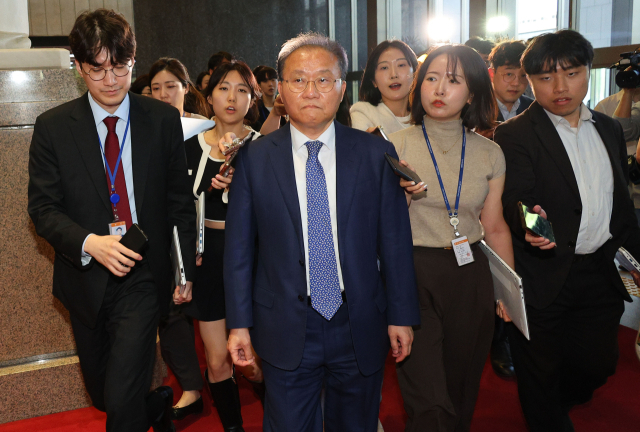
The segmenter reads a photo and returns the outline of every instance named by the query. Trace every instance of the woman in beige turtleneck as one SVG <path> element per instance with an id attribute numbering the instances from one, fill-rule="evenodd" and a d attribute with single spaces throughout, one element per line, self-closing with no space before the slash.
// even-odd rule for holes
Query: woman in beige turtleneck
<path id="1" fill-rule="evenodd" d="M 399 183 L 406 189 L 413 235 L 415 268 L 421 309 L 421 325 L 416 329 L 411 355 L 398 368 L 398 377 L 408 416 L 406 431 L 469 431 L 482 371 L 490 348 L 494 325 L 493 284 L 487 259 L 476 244 L 483 239 L 513 268 L 513 255 L 510 231 L 503 218 L 501 199 L 505 176 L 505 159 L 499 146 L 471 131 L 491 129 L 495 118 L 495 100 L 485 63 L 477 52 L 463 45 L 447 45 L 434 50 L 419 69 L 412 92 L 412 126 L 390 136 L 400 157 L 424 181 L 416 185 L 406 181 Z M 457 237 L 445 203 L 433 160 L 427 142 L 427 136 L 437 163 L 452 213 L 455 208 L 464 139 L 465 143 L 464 171 L 457 217 L 459 236 L 467 236 L 474 262 L 459 266 L 451 243 Z"/>

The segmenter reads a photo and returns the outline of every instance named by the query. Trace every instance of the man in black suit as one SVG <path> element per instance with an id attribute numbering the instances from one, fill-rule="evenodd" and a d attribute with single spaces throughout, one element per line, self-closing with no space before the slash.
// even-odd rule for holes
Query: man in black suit
<path id="1" fill-rule="evenodd" d="M 527 46 L 521 41 L 505 41 L 495 46 L 488 57 L 491 64 L 490 73 L 493 88 L 499 109 L 497 120 L 503 122 L 523 113 L 534 100 L 524 95 L 524 93 L 528 85 L 526 74 L 522 68 L 520 63 L 521 57 Z"/>
<path id="2" fill-rule="evenodd" d="M 79 15 L 70 36 L 70 45 L 75 57 L 77 69 L 89 89 L 87 94 L 42 114 L 36 121 L 30 150 L 29 169 L 30 176 L 28 210 L 37 230 L 55 249 L 53 292 L 70 312 L 71 321 L 86 387 L 95 407 L 107 413 L 107 431 L 146 432 L 151 424 L 157 432 L 175 430 L 168 416 L 173 394 L 168 386 L 149 393 L 155 349 L 156 331 L 161 310 L 170 304 L 172 279 L 169 255 L 173 225 L 178 228 L 182 250 L 187 251 L 195 244 L 195 210 L 191 199 L 183 145 L 183 136 L 178 111 L 166 104 L 128 92 L 135 53 L 135 37 L 129 25 L 119 13 L 101 9 Z M 119 226 L 130 230 L 136 222 L 148 236 L 147 249 L 139 254 L 123 246 L 116 231 Z M 188 281 L 195 270 L 194 253 L 185 253 L 183 257 Z M 177 304 L 191 300 L 191 282 L 182 294 L 177 287 L 173 297 Z"/>
<path id="3" fill-rule="evenodd" d="M 522 62 L 536 98 L 528 110 L 496 128 L 495 140 L 502 148 L 506 159 L 507 173 L 503 199 L 505 219 L 512 229 L 516 270 L 522 276 L 530 331 L 529 342 L 512 324 L 507 327 L 517 376 L 520 400 L 526 420 L 532 432 L 574 431 L 569 414 L 570 407 L 590 400 L 595 389 L 603 385 L 615 371 L 618 356 L 617 337 L 619 321 L 624 309 L 623 300 L 631 301 L 612 259 L 621 245 L 640 258 L 640 233 L 627 188 L 626 148 L 620 124 L 606 116 L 590 110 L 582 102 L 587 94 L 593 47 L 582 35 L 569 29 L 535 37 L 523 54 Z M 553 223 L 555 242 L 533 235 L 522 228 L 518 207 L 520 201 Z"/>

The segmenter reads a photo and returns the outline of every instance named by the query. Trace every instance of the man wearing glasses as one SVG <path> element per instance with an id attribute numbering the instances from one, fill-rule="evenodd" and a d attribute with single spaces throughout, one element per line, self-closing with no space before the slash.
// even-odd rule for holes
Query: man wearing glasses
<path id="1" fill-rule="evenodd" d="M 156 331 L 161 311 L 168 308 L 173 290 L 169 254 L 173 226 L 177 226 L 183 251 L 195 243 L 195 210 L 189 195 L 190 189 L 183 147 L 183 136 L 178 110 L 156 100 L 129 93 L 136 43 L 132 29 L 120 14 L 103 9 L 79 15 L 69 37 L 78 72 L 90 90 L 81 97 L 42 114 L 36 121 L 30 150 L 29 169 L 30 178 L 28 210 L 38 234 L 47 240 L 55 250 L 53 293 L 69 311 L 85 385 L 95 407 L 107 413 L 106 431 L 146 432 L 151 425 L 156 432 L 175 430 L 168 416 L 172 401 L 171 387 L 162 387 L 149 394 L 155 350 Z M 146 250 L 133 251 L 120 244 L 119 231 L 135 230 L 137 223 L 148 238 Z M 195 254 L 184 253 L 183 258 L 188 281 L 195 271 Z M 191 300 L 191 285 L 182 293 L 176 288 L 173 297 L 176 304 Z"/>
<path id="2" fill-rule="evenodd" d="M 396 362 L 404 359 L 410 352 L 413 337 L 412 326 L 420 323 L 413 265 L 411 232 L 405 195 L 384 157 L 385 152 L 397 158 L 393 145 L 375 136 L 340 125 L 334 118 L 346 88 L 347 56 L 341 45 L 319 34 L 303 34 L 285 43 L 278 57 L 279 91 L 291 120 L 286 126 L 240 149 L 229 199 L 224 270 L 227 322 L 230 332 L 228 344 L 235 365 L 244 366 L 255 363 L 252 346 L 262 361 L 266 387 L 264 430 L 276 432 L 316 432 L 329 431 L 372 431 L 377 429 L 380 394 L 385 359 L 391 345 Z M 324 418 L 320 403 L 322 387 L 325 391 Z"/>
<path id="3" fill-rule="evenodd" d="M 490 73 L 494 91 L 499 109 L 497 121 L 503 122 L 512 118 L 526 110 L 534 100 L 524 95 L 528 85 L 526 74 L 519 63 L 526 46 L 522 41 L 506 41 L 495 46 L 488 57 L 491 64 Z"/>

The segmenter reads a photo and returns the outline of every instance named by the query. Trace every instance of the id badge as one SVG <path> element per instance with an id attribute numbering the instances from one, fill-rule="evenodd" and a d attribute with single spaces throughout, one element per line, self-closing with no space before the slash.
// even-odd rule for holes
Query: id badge
<path id="1" fill-rule="evenodd" d="M 452 245 L 458 265 L 461 266 L 474 262 L 473 254 L 470 248 L 470 245 L 467 236 L 463 236 L 452 240 Z"/>
<path id="2" fill-rule="evenodd" d="M 126 232 L 127 231 L 126 226 L 126 221 L 115 221 L 113 222 L 108 224 L 109 226 L 109 231 L 110 235 L 118 235 L 123 236 Z"/>

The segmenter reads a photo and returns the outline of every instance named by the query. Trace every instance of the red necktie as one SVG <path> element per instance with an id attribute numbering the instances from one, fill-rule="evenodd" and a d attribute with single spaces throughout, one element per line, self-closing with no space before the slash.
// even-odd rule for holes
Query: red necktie
<path id="1" fill-rule="evenodd" d="M 121 160 L 117 168 L 117 172 L 115 180 L 115 191 L 119 196 L 119 200 L 117 204 L 112 204 L 114 211 L 114 217 L 117 212 L 118 219 L 126 222 L 127 230 L 132 226 L 132 220 L 124 172 Z M 120 149 L 116 128 L 118 117 L 106 117 L 103 121 L 107 127 L 108 131 L 105 142 L 105 147 L 104 149 L 107 162 L 112 172 L 116 169 L 116 165 Z M 105 167 L 110 196 L 112 192 L 111 182 L 108 171 Z M 122 143 L 123 147 L 126 144 Z"/>

